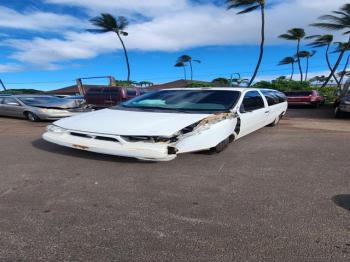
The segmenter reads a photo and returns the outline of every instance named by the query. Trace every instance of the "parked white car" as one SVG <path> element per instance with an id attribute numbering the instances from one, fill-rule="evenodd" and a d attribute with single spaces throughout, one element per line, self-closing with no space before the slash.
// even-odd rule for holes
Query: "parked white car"
<path id="1" fill-rule="evenodd" d="M 233 141 L 268 125 L 277 125 L 287 109 L 287 100 L 284 94 L 275 90 L 246 88 L 180 88 L 174 89 L 162 90 L 146 94 L 123 103 L 118 106 L 71 117 L 57 121 L 47 127 L 47 132 L 43 134 L 43 138 L 48 141 L 63 146 L 100 153 L 154 161 L 165 161 L 174 159 L 178 154 L 197 151 L 210 150 L 214 152 L 221 152 Z"/>

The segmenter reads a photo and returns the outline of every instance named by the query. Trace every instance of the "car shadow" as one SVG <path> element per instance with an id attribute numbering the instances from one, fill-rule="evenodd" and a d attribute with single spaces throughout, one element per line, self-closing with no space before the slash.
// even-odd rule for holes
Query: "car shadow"
<path id="1" fill-rule="evenodd" d="M 33 147 L 37 148 L 37 149 L 51 153 L 68 156 L 72 157 L 77 158 L 92 160 L 104 161 L 111 162 L 134 163 L 145 163 L 152 164 L 150 163 L 155 163 L 157 162 L 149 161 L 144 161 L 132 158 L 101 154 L 87 151 L 84 151 L 67 147 L 61 146 L 51 143 L 45 141 L 45 140 L 41 139 L 37 139 L 32 142 Z"/>
<path id="2" fill-rule="evenodd" d="M 340 118 L 335 118 L 334 115 L 334 109 L 332 105 L 325 105 L 319 108 L 314 108 L 306 106 L 290 106 L 289 104 L 286 116 L 289 118 L 306 118 L 311 119 L 338 120 L 349 121 L 350 119 L 350 113 L 345 116 L 346 117 Z"/>
<path id="3" fill-rule="evenodd" d="M 350 194 L 341 194 L 339 195 L 333 196 L 332 199 L 333 202 L 340 207 L 341 207 L 349 211 L 350 211 Z"/>

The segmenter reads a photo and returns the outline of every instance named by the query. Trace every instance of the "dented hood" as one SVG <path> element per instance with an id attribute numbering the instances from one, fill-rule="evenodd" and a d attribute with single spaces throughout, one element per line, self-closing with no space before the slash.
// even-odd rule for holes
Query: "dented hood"
<path id="1" fill-rule="evenodd" d="M 207 117 L 212 114 L 171 113 L 136 111 L 131 111 L 112 109 L 104 109 L 67 118 L 65 118 L 55 122 L 54 124 L 63 128 L 79 131 L 116 135 L 135 136 L 162 136 L 169 137 L 180 130 Z"/>

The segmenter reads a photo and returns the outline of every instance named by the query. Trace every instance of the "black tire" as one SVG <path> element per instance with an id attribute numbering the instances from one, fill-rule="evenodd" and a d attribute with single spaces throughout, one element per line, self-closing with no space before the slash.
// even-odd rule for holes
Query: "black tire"
<path id="1" fill-rule="evenodd" d="M 216 146 L 210 150 L 213 153 L 219 153 L 225 150 L 228 146 L 230 142 L 230 138 L 229 137 L 227 138 L 221 142 Z"/>
<path id="2" fill-rule="evenodd" d="M 339 108 L 339 106 L 336 106 L 334 110 L 334 114 L 335 118 L 340 118 L 344 117 L 344 112 L 342 112 Z"/>
<path id="3" fill-rule="evenodd" d="M 32 122 L 36 122 L 40 120 L 40 118 L 35 114 L 31 112 L 26 112 L 25 115 L 27 120 L 31 121 Z"/>
<path id="4" fill-rule="evenodd" d="M 281 119 L 281 116 L 277 116 L 275 120 L 267 126 L 272 127 L 273 127 L 278 125 Z"/>
<path id="5" fill-rule="evenodd" d="M 314 105 L 313 103 L 313 108 L 317 108 L 315 109 L 320 108 L 321 104 L 319 103 L 315 103 Z"/>

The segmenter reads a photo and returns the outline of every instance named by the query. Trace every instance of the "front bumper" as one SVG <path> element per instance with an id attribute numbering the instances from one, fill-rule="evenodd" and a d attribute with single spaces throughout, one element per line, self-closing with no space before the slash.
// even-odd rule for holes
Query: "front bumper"
<path id="1" fill-rule="evenodd" d="M 63 146 L 92 152 L 125 157 L 130 157 L 144 160 L 157 161 L 168 161 L 173 159 L 176 157 L 176 153 L 173 152 L 174 148 L 173 148 L 166 143 L 159 143 L 137 142 L 128 142 L 124 140 L 118 136 L 109 136 L 118 140 L 119 141 L 109 141 L 99 140 L 92 138 L 79 137 L 71 135 L 69 131 L 62 133 L 47 132 L 42 135 L 44 140 Z"/>

